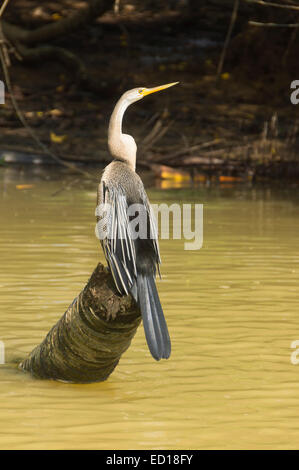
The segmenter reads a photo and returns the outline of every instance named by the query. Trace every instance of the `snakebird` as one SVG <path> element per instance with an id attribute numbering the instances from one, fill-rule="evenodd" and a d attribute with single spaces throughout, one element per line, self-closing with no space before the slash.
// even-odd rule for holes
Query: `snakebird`
<path id="1" fill-rule="evenodd" d="M 140 307 L 147 344 L 152 355 L 157 360 L 170 358 L 171 344 L 167 326 L 155 283 L 156 272 L 161 262 L 159 251 L 156 221 L 141 179 L 135 171 L 137 146 L 133 137 L 122 132 L 122 122 L 125 111 L 131 104 L 140 100 L 148 95 L 165 89 L 179 83 L 176 82 L 152 88 L 135 88 L 124 93 L 116 104 L 110 119 L 108 134 L 108 147 L 113 160 L 104 170 L 98 189 L 97 202 L 97 235 L 101 242 L 105 257 L 113 277 L 116 288 L 120 295 L 126 295 L 131 294 Z M 142 224 L 145 228 L 145 236 L 134 237 L 131 224 L 133 219 L 129 208 L 133 207 L 137 204 L 139 216 L 143 215 Z M 99 230 L 99 221 L 103 227 Z"/>

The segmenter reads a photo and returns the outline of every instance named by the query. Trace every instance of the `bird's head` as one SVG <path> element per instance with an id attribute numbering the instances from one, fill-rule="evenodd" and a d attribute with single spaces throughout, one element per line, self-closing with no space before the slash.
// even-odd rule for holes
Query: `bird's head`
<path id="1" fill-rule="evenodd" d="M 128 103 L 131 104 L 139 100 L 148 95 L 165 89 L 175 85 L 179 83 L 180 82 L 175 82 L 163 85 L 152 88 L 147 88 L 141 87 L 135 88 L 126 92 L 123 96 Z"/>
<path id="2" fill-rule="evenodd" d="M 132 136 L 122 133 L 122 121 L 124 113 L 131 104 L 138 101 L 149 94 L 161 91 L 178 83 L 179 82 L 175 82 L 151 88 L 138 87 L 128 91 L 121 96 L 115 107 L 110 120 L 108 132 L 108 145 L 110 153 L 113 157 L 126 162 L 130 164 L 133 169 L 135 169 L 136 155 L 136 151 L 137 147 L 134 139 Z"/>

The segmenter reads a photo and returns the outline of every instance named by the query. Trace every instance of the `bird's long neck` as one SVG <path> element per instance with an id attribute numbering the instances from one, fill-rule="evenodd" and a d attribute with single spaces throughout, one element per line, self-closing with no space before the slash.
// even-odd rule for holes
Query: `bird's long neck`
<path id="1" fill-rule="evenodd" d="M 126 100 L 122 97 L 117 103 L 111 116 L 109 124 L 108 135 L 108 144 L 109 150 L 112 156 L 125 162 L 133 169 L 135 170 L 136 160 L 136 152 L 137 148 L 134 139 L 130 136 L 122 133 L 122 122 L 124 114 L 126 110 L 131 103 Z"/>

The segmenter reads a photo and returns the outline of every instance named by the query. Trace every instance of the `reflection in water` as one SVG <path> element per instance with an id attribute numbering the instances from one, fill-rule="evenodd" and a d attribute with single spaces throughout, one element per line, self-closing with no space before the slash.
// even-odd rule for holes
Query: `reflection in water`
<path id="1" fill-rule="evenodd" d="M 154 189 L 148 192 L 152 202 L 204 203 L 204 245 L 200 251 L 183 251 L 184 240 L 161 240 L 162 266 L 162 281 L 157 282 L 172 338 L 173 350 L 170 360 L 157 363 L 150 357 L 141 327 L 115 372 L 106 383 L 78 385 L 35 380 L 17 370 L 16 363 L 38 344 L 84 285 L 99 259 L 104 262 L 102 252 L 94 235 L 95 188 L 93 183 L 72 186 L 65 183 L 60 172 L 50 179 L 48 170 L 40 168 L 28 173 L 4 167 L 0 172 L 0 217 L 1 297 L 0 340 L 4 342 L 6 363 L 0 366 L 1 448 L 29 449 L 34 448 L 130 449 L 261 448 L 297 448 L 299 436 L 299 366 L 291 363 L 291 342 L 299 339 L 298 314 L 299 253 L 298 246 L 298 192 L 294 187 L 291 198 L 286 190 L 234 187 Z M 15 186 L 29 184 L 33 187 L 20 189 Z M 60 191 L 64 185 L 70 189 Z"/>

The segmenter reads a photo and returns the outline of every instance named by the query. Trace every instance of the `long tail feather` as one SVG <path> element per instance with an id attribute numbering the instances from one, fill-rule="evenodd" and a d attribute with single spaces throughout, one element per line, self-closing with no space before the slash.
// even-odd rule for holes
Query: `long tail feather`
<path id="1" fill-rule="evenodd" d="M 153 303 L 155 307 L 156 313 L 157 322 L 159 326 L 161 332 L 162 344 L 162 358 L 169 359 L 171 352 L 171 343 L 168 330 L 162 307 L 160 301 L 155 283 L 154 277 L 147 278 L 148 282 L 149 289 L 150 295 L 153 299 Z"/>
<path id="2" fill-rule="evenodd" d="M 159 360 L 163 358 L 167 359 L 170 355 L 171 349 L 171 345 L 167 327 L 160 301 L 158 295 L 153 276 L 146 276 L 139 274 L 137 279 L 138 299 L 141 311 L 146 338 L 149 349 L 154 359 Z"/>

